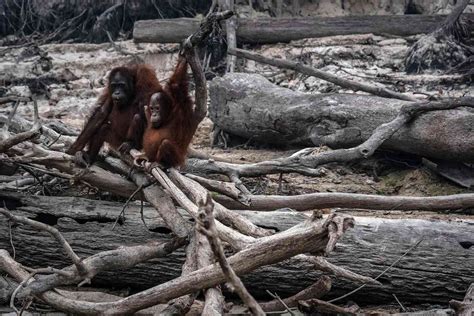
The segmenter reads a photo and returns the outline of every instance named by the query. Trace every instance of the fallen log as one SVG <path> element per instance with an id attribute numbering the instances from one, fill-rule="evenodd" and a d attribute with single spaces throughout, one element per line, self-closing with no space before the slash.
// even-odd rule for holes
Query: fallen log
<path id="1" fill-rule="evenodd" d="M 228 262 L 238 275 L 245 275 L 261 267 L 281 262 L 303 253 L 331 253 L 337 241 L 341 238 L 346 230 L 354 226 L 354 219 L 349 216 L 332 214 L 325 219 L 313 217 L 302 225 L 267 237 L 253 243 L 247 247 L 229 257 Z M 54 308 L 76 314 L 99 315 L 127 315 L 146 308 L 151 307 L 159 303 L 167 303 L 172 299 L 204 289 L 217 286 L 225 281 L 225 276 L 219 265 L 213 264 L 135 294 L 130 295 L 116 302 L 93 303 L 84 301 L 77 301 L 65 298 L 54 291 L 48 291 L 37 296 Z M 27 283 L 31 275 L 24 266 L 11 257 L 7 251 L 0 249 L 0 271 L 5 272 L 22 285 Z"/>
<path id="2" fill-rule="evenodd" d="M 461 300 L 474 277 L 472 268 L 474 237 L 474 226 L 472 221 L 449 222 L 412 219 L 387 219 L 358 217 L 354 228 L 348 231 L 328 259 L 332 263 L 345 267 L 363 275 L 375 277 L 424 235 L 422 243 L 381 278 L 382 286 L 367 286 L 349 298 L 359 303 L 384 302 L 393 302 L 393 294 L 406 303 L 446 303 L 446 297 Z M 122 208 L 122 203 L 99 201 L 70 197 L 55 197 L 27 196 L 1 191 L 0 203 L 4 203 L 16 215 L 23 215 L 54 226 L 63 234 L 80 258 L 102 251 L 154 241 L 163 241 L 171 239 L 171 232 L 152 207 L 144 207 L 144 217 L 147 227 L 142 224 L 139 204 L 132 203 L 125 211 L 125 219 L 112 232 L 112 227 Z M 250 292 L 258 298 L 267 297 L 266 290 L 276 293 L 281 297 L 291 296 L 314 283 L 322 274 L 306 263 L 292 261 L 291 264 L 285 263 L 260 268 L 255 272 L 241 278 Z M 172 253 L 165 258 L 155 259 L 123 271 L 101 273 L 93 279 L 93 286 L 129 287 L 135 290 L 151 287 L 179 276 L 184 258 L 183 250 Z M 71 264 L 70 260 L 63 254 L 56 241 L 46 233 L 36 231 L 24 226 L 13 226 L 11 232 L 17 260 L 21 263 L 31 267 L 42 267 L 49 266 L 62 268 Z M 243 215 L 259 226 L 279 231 L 287 229 L 304 220 L 306 215 L 291 211 L 264 212 L 244 211 Z M 329 297 L 336 297 L 352 290 L 358 285 L 336 277 Z M 12 253 L 8 220 L 0 220 L 0 249 L 5 249 Z M 186 212 L 182 211 L 183 218 L 190 220 Z"/>
<path id="3" fill-rule="evenodd" d="M 268 43 L 287 42 L 300 39 L 339 35 L 374 33 L 381 33 L 404 36 L 431 32 L 445 19 L 445 15 L 395 15 L 383 16 L 371 15 L 369 16 L 315 17 L 281 18 L 238 19 L 237 41 L 243 43 L 264 44 Z M 200 20 L 191 18 L 144 20 L 135 22 L 133 36 L 135 42 L 178 43 L 197 30 L 199 26 Z M 470 21 L 470 29 L 474 30 L 474 14 L 463 15 Z"/>
<path id="4" fill-rule="evenodd" d="M 243 204 L 233 199 L 220 195 L 213 196 L 215 200 L 229 209 L 242 209 L 264 211 L 270 211 L 287 207 L 300 211 L 305 211 L 317 209 L 332 208 L 366 209 L 377 210 L 394 210 L 435 211 L 458 210 L 467 210 L 467 214 L 472 213 L 471 208 L 474 208 L 474 194 L 469 193 L 440 196 L 417 197 L 415 196 L 391 196 L 345 193 L 326 193 L 311 193 L 307 194 L 286 196 L 278 195 L 255 195 L 249 196 L 249 203 Z"/>
<path id="5" fill-rule="evenodd" d="M 350 147 L 361 143 L 369 137 L 377 127 L 394 119 L 403 105 L 410 104 L 406 101 L 354 94 L 325 94 L 311 95 L 276 86 L 272 84 L 262 76 L 253 74 L 233 73 L 214 80 L 210 83 L 210 97 L 209 116 L 217 127 L 233 135 L 259 142 L 281 146 L 315 146 L 326 145 L 332 148 Z M 434 158 L 463 161 L 474 161 L 474 110 L 461 108 L 452 110 L 438 111 L 422 114 L 402 128 L 384 143 L 383 147 Z"/>

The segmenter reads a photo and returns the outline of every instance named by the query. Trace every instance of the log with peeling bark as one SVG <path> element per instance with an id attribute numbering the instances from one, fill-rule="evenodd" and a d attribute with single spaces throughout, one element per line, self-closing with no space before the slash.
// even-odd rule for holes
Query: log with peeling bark
<path id="1" fill-rule="evenodd" d="M 210 98 L 209 115 L 216 126 L 232 135 L 236 135 L 254 141 L 282 146 L 312 146 L 327 145 L 332 148 L 349 147 L 360 144 L 368 138 L 378 126 L 394 119 L 403 105 L 410 104 L 406 101 L 382 98 L 374 96 L 355 94 L 324 94 L 312 95 L 294 91 L 274 85 L 262 76 L 254 74 L 232 73 L 216 79 L 210 83 Z M 474 161 L 474 109 L 459 108 L 453 110 L 435 111 L 421 115 L 399 131 L 384 143 L 384 147 L 433 158 L 467 161 Z"/>
<path id="2" fill-rule="evenodd" d="M 449 222 L 412 219 L 387 219 L 357 217 L 355 228 L 348 231 L 328 259 L 332 263 L 345 267 L 363 275 L 375 277 L 421 238 L 424 238 L 420 245 L 412 251 L 381 278 L 383 286 L 369 285 L 349 298 L 359 303 L 384 302 L 393 302 L 393 293 L 404 302 L 446 303 L 446 297 L 461 300 L 474 277 L 472 268 L 474 237 L 474 221 Z M 104 250 L 110 250 L 118 247 L 141 244 L 151 241 L 169 240 L 171 233 L 153 207 L 144 207 L 144 217 L 147 227 L 142 224 L 139 204 L 132 203 L 125 211 L 125 220 L 112 231 L 112 227 L 122 208 L 122 203 L 98 201 L 72 197 L 56 197 L 26 196 L 2 191 L 0 195 L 0 203 L 4 203 L 15 214 L 21 214 L 52 225 L 60 230 L 80 257 L 88 256 Z M 306 263 L 292 261 L 262 268 L 242 278 L 251 293 L 258 298 L 267 297 L 266 290 L 276 293 L 283 298 L 295 294 L 316 281 L 321 274 Z M 93 285 L 101 286 L 128 287 L 139 289 L 150 287 L 179 276 L 184 259 L 182 248 L 164 258 L 154 259 L 126 271 L 101 273 L 93 279 Z M 54 239 L 46 233 L 36 231 L 29 227 L 13 225 L 11 233 L 17 261 L 32 267 L 63 267 L 71 264 Z M 293 211 L 261 212 L 247 211 L 242 214 L 259 226 L 281 231 L 305 220 L 305 215 Z M 343 281 L 338 276 L 335 280 L 329 296 L 333 297 L 347 293 L 359 285 L 353 282 Z M 1 219 L 0 224 L 0 249 L 5 249 L 12 253 L 8 221 Z M 191 220 L 185 211 L 181 212 L 185 219 Z"/>
<path id="3" fill-rule="evenodd" d="M 306 38 L 310 38 L 339 35 L 375 33 L 383 33 L 404 36 L 432 32 L 446 17 L 442 15 L 398 15 L 382 16 L 372 15 L 370 16 L 314 17 L 280 18 L 238 19 L 237 38 L 238 42 L 259 44 L 285 42 Z M 143 20 L 135 22 L 133 34 L 134 41 L 141 42 L 176 43 L 180 42 L 190 34 L 196 31 L 200 23 L 200 19 L 181 18 L 177 19 Z M 470 23 L 470 29 L 474 30 L 474 14 L 464 14 Z"/>

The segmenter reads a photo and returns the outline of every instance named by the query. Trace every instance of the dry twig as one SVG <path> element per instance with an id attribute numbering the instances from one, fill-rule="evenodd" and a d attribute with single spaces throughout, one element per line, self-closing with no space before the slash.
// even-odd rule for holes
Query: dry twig
<path id="1" fill-rule="evenodd" d="M 329 302 L 327 302 L 317 299 L 312 299 L 308 300 L 299 302 L 299 309 L 307 313 L 311 314 L 317 312 L 324 313 L 332 315 L 340 315 L 338 314 L 347 315 L 356 315 L 357 309 L 355 308 L 348 308 L 340 307 Z"/>
<path id="2" fill-rule="evenodd" d="M 214 196 L 215 200 L 230 209 L 243 209 L 265 211 L 270 211 L 287 207 L 300 211 L 305 211 L 314 209 L 335 208 L 370 209 L 371 210 L 416 210 L 443 211 L 451 209 L 465 209 L 474 207 L 474 193 L 468 193 L 438 196 L 419 197 L 407 196 L 389 196 L 351 193 L 314 193 L 289 196 L 267 195 L 254 195 L 250 196 L 250 205 L 244 205 L 239 202 L 223 196 Z"/>
<path id="3" fill-rule="evenodd" d="M 39 119 L 38 108 L 36 100 L 34 100 L 34 122 L 31 130 L 24 132 L 16 134 L 15 135 L 4 140 L 0 141 L 0 153 L 5 152 L 10 148 L 18 144 L 31 139 L 39 136 L 42 132 L 42 126 Z M 8 127 L 14 114 L 14 110 L 8 119 L 6 129 Z M 16 111 L 17 104 L 14 109 Z"/>
<path id="4" fill-rule="evenodd" d="M 355 91 L 363 91 L 371 94 L 389 98 L 393 98 L 410 101 L 418 101 L 416 98 L 397 92 L 391 90 L 384 87 L 378 86 L 356 81 L 345 79 L 329 73 L 307 66 L 301 63 L 274 58 L 269 58 L 254 52 L 241 49 L 229 48 L 228 53 L 235 56 L 249 59 L 281 68 L 294 70 L 301 73 L 328 81 L 345 88 L 351 89 Z"/>
<path id="5" fill-rule="evenodd" d="M 315 283 L 294 295 L 290 297 L 286 298 L 282 300 L 275 297 L 275 300 L 259 304 L 265 312 L 279 311 L 293 307 L 297 307 L 298 301 L 302 300 L 306 300 L 314 298 L 321 298 L 330 291 L 332 283 L 331 278 L 327 276 L 323 275 L 318 279 Z"/>
<path id="6" fill-rule="evenodd" d="M 107 315 L 128 314 L 161 303 L 165 303 L 174 298 L 189 294 L 201 289 L 215 286 L 225 281 L 225 276 L 220 267 L 216 265 L 211 265 L 144 291 L 113 302 L 105 302 L 95 303 L 69 299 L 49 290 L 37 296 L 52 306 L 61 310 L 73 313 L 88 314 L 94 313 Z M 304 226 L 296 227 L 287 231 L 263 238 L 227 259 L 229 263 L 237 274 L 243 274 L 248 273 L 262 266 L 282 261 L 304 252 L 318 253 L 326 250 L 329 237 L 328 227 L 336 216 L 330 216 L 327 220 L 308 223 Z M 22 282 L 29 274 L 22 266 L 12 259 L 6 251 L 0 249 L 0 270 L 5 272 L 14 277 L 18 282 Z M 345 219 L 351 221 L 350 216 Z"/>
<path id="7" fill-rule="evenodd" d="M 402 259 L 409 253 L 413 250 L 423 241 L 423 236 L 421 239 L 412 246 L 396 260 L 389 266 L 376 277 L 375 276 L 375 280 L 379 279 L 382 276 L 396 264 Z M 346 294 L 339 297 L 333 299 L 328 302 L 328 303 L 332 303 L 338 301 L 347 297 L 357 292 L 361 289 L 365 287 L 367 284 L 363 284 L 354 290 Z"/>
<path id="8" fill-rule="evenodd" d="M 72 261 L 81 275 L 87 277 L 88 271 L 84 265 L 81 258 L 76 254 L 70 245 L 67 241 L 57 229 L 51 226 L 35 221 L 23 216 L 17 216 L 12 214 L 8 210 L 4 208 L 0 208 L 0 214 L 2 214 L 10 220 L 19 223 L 25 224 L 35 228 L 39 230 L 46 231 L 54 237 L 64 250 L 68 256 Z"/>
<path id="9" fill-rule="evenodd" d="M 219 239 L 213 214 L 213 203 L 211 198 L 208 194 L 206 200 L 200 203 L 199 208 L 198 224 L 197 229 L 207 237 L 212 250 L 217 259 L 228 282 L 230 282 L 234 288 L 234 289 L 253 315 L 265 315 L 265 314 L 261 307 L 249 293 L 240 279 L 236 274 L 226 259 L 222 245 Z"/>

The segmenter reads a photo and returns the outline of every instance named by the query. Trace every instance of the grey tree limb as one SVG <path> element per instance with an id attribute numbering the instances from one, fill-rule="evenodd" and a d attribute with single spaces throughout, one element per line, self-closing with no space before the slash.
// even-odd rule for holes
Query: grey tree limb
<path id="1" fill-rule="evenodd" d="M 301 255 L 282 263 L 265 267 L 242 277 L 250 292 L 258 298 L 266 295 L 266 290 L 277 293 L 282 297 L 291 296 L 316 282 L 322 271 L 335 276 L 329 298 L 344 295 L 366 281 L 372 283 L 351 298 L 357 302 L 370 303 L 368 298 L 387 303 L 393 302 L 393 293 L 403 302 L 424 303 L 443 303 L 447 297 L 461 301 L 474 276 L 470 267 L 474 232 L 474 227 L 470 220 L 456 221 L 357 217 L 355 227 L 347 232 L 332 254 L 326 258 Z M 166 243 L 172 241 L 172 233 L 153 207 L 145 204 L 144 217 L 147 227 L 142 224 L 139 202 L 129 205 L 123 222 L 113 232 L 111 228 L 122 208 L 122 203 L 92 200 L 82 198 L 30 196 L 4 191 L 0 191 L 0 204 L 4 201 L 13 213 L 38 220 L 45 219 L 57 222 L 54 226 L 61 232 L 81 258 L 86 258 L 99 252 L 114 250 L 120 246 L 131 247 L 149 242 Z M 99 273 L 92 280 L 93 286 L 106 287 L 146 289 L 163 281 L 179 277 L 184 258 L 183 250 L 178 249 L 164 258 L 152 259 L 142 264 L 116 272 L 112 271 Z M 15 247 L 17 260 L 24 265 L 36 267 L 49 266 L 56 268 L 68 267 L 71 263 L 67 256 L 57 256 L 58 244 L 45 232 L 33 232 L 29 227 L 20 226 L 12 228 L 12 240 Z M 293 211 L 258 212 L 252 211 L 238 211 L 257 226 L 279 231 L 288 229 L 306 220 L 306 215 Z M 382 285 L 371 282 L 376 275 L 401 255 L 402 251 L 424 235 L 426 240 L 410 255 L 410 260 L 402 260 L 381 279 Z M 8 221 L 0 221 L 0 249 L 11 250 Z M 187 222 L 191 217 L 183 210 L 178 210 Z M 454 282 L 460 286 L 455 287 L 445 286 Z M 317 259 L 316 264 L 307 258 Z M 428 268 L 420 271 L 420 265 Z M 351 271 L 356 275 L 352 276 L 347 271 Z M 36 251 L 41 246 L 42 252 Z"/>
<path id="2" fill-rule="evenodd" d="M 316 77 L 335 84 L 342 87 L 356 91 L 363 91 L 375 95 L 388 98 L 392 98 L 415 102 L 418 101 L 416 98 L 394 91 L 379 85 L 370 84 L 358 81 L 343 78 L 317 69 L 303 64 L 299 62 L 295 62 L 283 59 L 273 58 L 266 57 L 260 54 L 246 50 L 234 48 L 228 48 L 228 53 L 232 55 L 256 61 L 260 63 L 271 65 L 280 68 L 293 70 L 303 74 Z"/>
<path id="3" fill-rule="evenodd" d="M 317 166 L 328 162 L 343 161 L 366 157 L 381 145 L 385 148 L 407 152 L 431 158 L 467 161 L 474 161 L 474 145 L 470 141 L 474 136 L 474 123 L 473 98 L 469 97 L 410 103 L 405 101 L 364 95 L 342 94 L 329 94 L 311 95 L 285 89 L 272 84 L 259 75 L 237 73 L 228 74 L 211 82 L 210 87 L 211 103 L 209 109 L 209 115 L 215 125 L 230 134 L 258 142 L 283 146 L 317 146 L 326 145 L 332 148 L 350 148 L 324 152 L 317 155 L 301 154 L 294 157 L 238 166 L 213 161 L 207 168 L 209 172 L 230 172 L 234 170 L 239 176 L 251 176 L 271 172 L 275 173 L 290 172 L 308 173 Z M 190 166 L 196 169 L 206 167 L 201 165 Z"/>

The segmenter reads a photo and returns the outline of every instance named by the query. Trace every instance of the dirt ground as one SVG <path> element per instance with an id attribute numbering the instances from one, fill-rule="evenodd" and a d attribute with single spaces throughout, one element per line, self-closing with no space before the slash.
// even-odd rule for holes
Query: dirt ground
<path id="1" fill-rule="evenodd" d="M 37 54 L 29 52 L 29 48 L 0 48 L 0 82 L 16 82 L 8 86 L 0 95 L 12 94 L 28 96 L 32 94 L 27 84 L 30 79 L 39 76 L 51 76 L 55 78 L 67 78 L 67 82 L 57 81 L 46 86 L 47 95 L 37 95 L 40 114 L 45 121 L 59 121 L 80 130 L 84 120 L 104 86 L 107 71 L 113 67 L 128 63 L 139 57 L 156 68 L 158 77 L 165 80 L 172 70 L 176 59 L 178 45 L 138 44 L 129 41 L 117 43 L 121 50 L 108 44 L 66 44 L 46 45 L 39 47 L 50 57 L 50 68 L 46 71 L 38 66 L 40 59 Z M 417 37 L 399 38 L 367 34 L 368 35 L 343 36 L 299 41 L 288 44 L 270 45 L 251 48 L 265 55 L 303 61 L 318 68 L 347 78 L 382 83 L 394 89 L 415 95 L 424 94 L 449 96 L 474 95 L 473 88 L 459 76 L 434 73 L 408 76 L 403 71 L 403 55 Z M 425 196 L 473 192 L 473 189 L 462 188 L 434 173 L 422 164 L 419 159 L 388 152 L 380 152 L 373 158 L 360 162 L 324 165 L 322 177 L 311 178 L 295 174 L 271 175 L 243 180 L 253 194 L 280 194 L 291 195 L 318 192 L 340 192 L 395 195 Z M 211 155 L 245 163 L 262 161 L 290 155 L 298 149 L 277 149 L 254 144 L 225 149 L 210 147 L 212 122 L 206 118 L 199 127 L 192 144 L 194 148 Z M 239 61 L 239 71 L 259 72 L 278 85 L 309 93 L 350 92 L 324 81 L 248 61 Z M 455 221 L 474 220 L 474 210 L 470 210 L 470 214 L 422 212 L 337 210 L 327 209 L 327 213 L 335 211 L 348 213 L 360 216 L 374 216 L 394 218 L 412 218 L 439 219 Z M 31 115 L 31 106 L 20 106 L 19 114 Z M 398 306 L 383 307 L 369 310 L 398 311 Z M 9 108 L 2 105 L 0 112 L 7 112 Z M 323 147 L 316 151 L 330 150 Z"/>
<path id="2" fill-rule="evenodd" d="M 9 48 L 0 48 L 0 81 L 12 82 L 2 94 L 32 96 L 29 81 L 38 76 L 60 79 L 45 86 L 46 95 L 37 95 L 41 118 L 48 120 L 58 120 L 79 130 L 84 120 L 104 86 L 107 71 L 113 67 L 132 62 L 138 58 L 154 67 L 160 80 L 166 81 L 175 64 L 178 45 L 170 44 L 136 44 L 130 41 L 108 44 L 58 44 L 39 46 L 40 50 L 47 53 L 49 60 L 46 70 L 38 66 L 44 62 L 31 47 Z M 343 77 L 383 84 L 393 89 L 415 95 L 459 96 L 464 95 L 474 95 L 474 88 L 459 75 L 448 75 L 437 73 L 406 75 L 403 70 L 403 59 L 408 48 L 418 37 L 403 38 L 368 34 L 362 35 L 340 36 L 296 41 L 288 44 L 267 45 L 251 48 L 264 55 L 302 61 L 317 68 Z M 418 158 L 400 156 L 396 153 L 382 152 L 375 157 L 359 163 L 333 164 L 322 167 L 323 175 L 317 178 L 310 178 L 294 174 L 280 176 L 274 175 L 244 180 L 254 194 L 298 194 L 316 192 L 352 192 L 373 194 L 422 196 L 471 192 L 435 174 L 421 163 Z M 193 141 L 193 147 L 205 153 L 239 162 L 256 162 L 289 155 L 297 149 L 284 150 L 266 147 L 260 144 L 250 144 L 232 148 L 211 148 L 210 143 L 212 123 L 208 118 L 201 123 Z M 261 73 L 271 81 L 281 86 L 309 93 L 352 92 L 321 80 L 249 61 L 239 60 L 238 71 Z M 422 212 L 392 212 L 377 212 L 377 216 L 446 218 L 453 219 L 466 218 L 465 215 Z M 19 113 L 29 116 L 32 111 L 31 106 L 20 106 Z M 369 214 L 373 212 L 357 212 L 357 215 Z M 0 111 L 4 112 L 9 110 L 5 105 Z M 318 151 L 329 150 L 319 147 Z"/>

